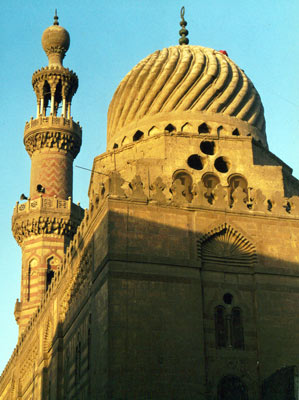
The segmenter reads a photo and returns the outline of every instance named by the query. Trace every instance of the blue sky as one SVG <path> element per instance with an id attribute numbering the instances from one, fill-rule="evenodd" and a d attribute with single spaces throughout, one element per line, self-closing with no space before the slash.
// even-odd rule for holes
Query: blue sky
<path id="1" fill-rule="evenodd" d="M 17 341 L 17 327 L 13 314 L 15 301 L 20 292 L 21 262 L 21 251 L 14 240 L 11 231 L 11 217 L 13 208 L 21 193 L 28 194 L 30 181 L 30 159 L 23 146 L 23 133 L 25 122 L 36 115 L 36 102 L 31 83 L 32 73 L 48 63 L 41 46 L 41 37 L 43 30 L 53 23 L 54 8 L 58 9 L 59 21 L 70 33 L 71 45 L 63 64 L 75 71 L 79 78 L 79 88 L 73 100 L 72 114 L 75 121 L 79 120 L 83 128 L 83 143 L 81 151 L 74 164 L 88 168 L 92 167 L 93 158 L 105 151 L 106 139 L 106 116 L 110 100 L 119 82 L 131 68 L 143 58 L 158 49 L 177 44 L 181 5 L 186 7 L 185 17 L 188 23 L 190 44 L 226 50 L 231 58 L 243 69 L 253 82 L 260 94 L 264 105 L 267 125 L 266 129 L 270 150 L 294 169 L 294 175 L 299 179 L 299 161 L 297 156 L 299 147 L 299 55 L 298 0 L 234 0 L 226 1 L 170 0 L 86 0 L 42 0 L 38 2 L 31 0 L 0 0 L 1 9 L 0 68 L 0 132 L 2 139 L 0 163 L 2 181 L 0 246 L 0 266 L 2 273 L 0 284 L 0 319 L 5 329 L 0 329 L 0 371 L 4 368 Z M 87 193 L 90 175 L 88 171 L 74 168 L 74 202 L 80 201 L 84 209 L 88 204 Z"/>

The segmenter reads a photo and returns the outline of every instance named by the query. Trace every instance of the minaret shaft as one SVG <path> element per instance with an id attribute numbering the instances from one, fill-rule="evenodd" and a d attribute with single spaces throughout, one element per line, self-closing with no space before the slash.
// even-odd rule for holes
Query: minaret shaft
<path id="1" fill-rule="evenodd" d="M 34 199 L 40 195 L 39 189 L 44 190 L 44 195 L 47 197 L 51 197 L 56 196 L 63 199 L 68 199 L 68 197 L 72 197 L 73 169 L 73 159 L 71 155 L 62 153 L 54 152 L 50 150 L 45 150 L 45 151 L 32 154 L 31 165 L 30 199 Z"/>
<path id="2" fill-rule="evenodd" d="M 37 71 L 33 74 L 32 83 L 37 99 L 37 118 L 26 123 L 24 133 L 24 143 L 31 160 L 30 196 L 26 202 L 21 204 L 17 203 L 12 218 L 12 229 L 15 238 L 22 249 L 22 265 L 21 298 L 16 302 L 15 315 L 19 328 L 19 335 L 23 332 L 30 319 L 36 311 L 49 287 L 56 272 L 62 263 L 65 251 L 70 241 L 83 217 L 83 210 L 72 202 L 73 168 L 73 161 L 80 149 L 82 134 L 81 127 L 73 121 L 70 112 L 72 98 L 78 88 L 78 79 L 76 74 L 62 66 L 62 60 L 69 46 L 69 35 L 65 29 L 58 25 L 57 16 L 54 25 L 46 29 L 43 35 L 42 43 L 49 59 L 49 66 Z M 57 114 L 61 105 L 61 116 Z"/>

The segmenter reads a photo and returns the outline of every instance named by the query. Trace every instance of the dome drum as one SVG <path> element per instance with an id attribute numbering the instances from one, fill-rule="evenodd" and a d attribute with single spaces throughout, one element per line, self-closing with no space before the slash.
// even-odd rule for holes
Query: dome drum
<path id="1" fill-rule="evenodd" d="M 247 122 L 231 116 L 216 114 L 210 114 L 206 112 L 197 112 L 187 111 L 178 113 L 174 111 L 170 113 L 162 113 L 155 115 L 155 118 L 150 117 L 146 117 L 137 122 L 133 122 L 121 129 L 114 135 L 108 138 L 108 150 L 112 150 L 115 144 L 120 145 L 134 142 L 134 136 L 138 130 L 144 133 L 144 138 L 156 133 L 168 132 L 179 134 L 185 133 L 192 134 L 196 134 L 217 135 L 217 137 L 232 136 L 237 136 L 246 137 L 250 136 L 267 148 L 268 147 L 265 133 Z M 200 129 L 203 125 L 207 127 L 206 132 Z M 169 129 L 170 124 L 174 128 L 170 132 Z M 124 142 L 124 138 L 128 139 Z"/>

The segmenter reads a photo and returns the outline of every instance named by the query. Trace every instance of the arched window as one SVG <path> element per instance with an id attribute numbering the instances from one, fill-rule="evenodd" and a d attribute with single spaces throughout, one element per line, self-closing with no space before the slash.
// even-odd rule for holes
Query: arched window
<path id="1" fill-rule="evenodd" d="M 232 347 L 238 349 L 243 349 L 244 347 L 244 336 L 243 329 L 241 312 L 240 308 L 236 307 L 235 306 L 232 310 L 231 315 L 231 335 Z"/>
<path id="2" fill-rule="evenodd" d="M 232 376 L 226 376 L 222 378 L 218 385 L 217 396 L 217 400 L 248 400 L 248 393 L 247 389 L 245 385 L 239 377 L 230 375 Z"/>
<path id="3" fill-rule="evenodd" d="M 52 257 L 48 258 L 47 261 L 46 282 L 46 290 L 48 290 L 48 286 L 49 287 L 54 276 L 54 273 L 55 259 L 53 255 Z"/>
<path id="4" fill-rule="evenodd" d="M 192 192 L 191 194 L 192 188 L 192 177 L 185 171 L 178 171 L 174 173 L 173 178 L 173 182 L 177 179 L 179 179 L 184 187 L 183 194 L 184 198 L 185 196 L 187 200 L 189 202 L 191 202 L 192 198 Z"/>
<path id="5" fill-rule="evenodd" d="M 219 348 L 227 347 L 228 341 L 228 336 L 227 325 L 225 309 L 223 306 L 217 306 L 215 309 L 215 324 L 216 342 L 216 346 Z"/>

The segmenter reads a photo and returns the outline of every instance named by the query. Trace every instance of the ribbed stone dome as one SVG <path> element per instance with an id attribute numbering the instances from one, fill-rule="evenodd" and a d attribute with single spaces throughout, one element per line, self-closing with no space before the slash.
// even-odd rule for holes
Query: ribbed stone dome
<path id="1" fill-rule="evenodd" d="M 265 123 L 264 112 L 260 97 L 252 83 L 242 70 L 227 56 L 215 50 L 198 46 L 183 45 L 170 47 L 153 53 L 137 64 L 125 77 L 119 85 L 110 104 L 108 114 L 108 148 L 112 147 L 114 143 L 120 145 L 124 137 L 130 137 L 138 130 L 142 130 L 146 135 L 152 127 L 163 124 L 172 124 L 179 131 L 186 123 L 195 127 L 198 122 L 212 123 L 228 127 L 232 131 L 238 128 L 238 134 L 246 136 L 250 135 L 266 146 Z"/>

